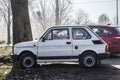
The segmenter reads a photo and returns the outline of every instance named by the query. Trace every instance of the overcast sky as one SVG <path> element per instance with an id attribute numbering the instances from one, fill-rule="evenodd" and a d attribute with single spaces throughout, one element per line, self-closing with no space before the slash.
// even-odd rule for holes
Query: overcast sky
<path id="1" fill-rule="evenodd" d="M 80 8 L 84 10 L 84 11 L 88 13 L 91 20 L 96 22 L 98 18 L 99 15 L 100 17 L 100 14 L 104 13 L 108 15 L 112 20 L 116 14 L 116 0 L 73 0 L 73 5 L 75 10 L 78 10 Z M 120 0 L 119 0 L 119 4 L 120 2 Z M 120 7 L 119 10 L 120 12 Z"/>

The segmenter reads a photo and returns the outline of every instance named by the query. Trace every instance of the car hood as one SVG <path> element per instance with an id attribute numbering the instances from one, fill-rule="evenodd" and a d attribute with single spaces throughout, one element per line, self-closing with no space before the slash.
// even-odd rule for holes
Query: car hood
<path id="1" fill-rule="evenodd" d="M 31 47 L 36 45 L 37 44 L 37 40 L 35 41 L 28 41 L 15 44 L 14 47 Z"/>

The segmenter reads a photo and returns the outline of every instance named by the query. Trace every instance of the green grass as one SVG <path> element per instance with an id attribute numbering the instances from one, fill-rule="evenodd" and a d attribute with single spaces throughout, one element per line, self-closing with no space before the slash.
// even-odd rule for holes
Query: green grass
<path id="1" fill-rule="evenodd" d="M 0 80 L 4 80 L 5 79 L 7 74 L 10 72 L 12 68 L 12 64 L 0 64 Z"/>
<path id="2" fill-rule="evenodd" d="M 0 56 L 6 55 L 10 55 L 12 52 L 12 47 L 0 47 Z"/>
<path id="3" fill-rule="evenodd" d="M 6 75 L 11 71 L 12 67 L 12 61 L 10 55 L 12 52 L 12 47 L 0 47 L 0 80 L 5 80 Z"/>

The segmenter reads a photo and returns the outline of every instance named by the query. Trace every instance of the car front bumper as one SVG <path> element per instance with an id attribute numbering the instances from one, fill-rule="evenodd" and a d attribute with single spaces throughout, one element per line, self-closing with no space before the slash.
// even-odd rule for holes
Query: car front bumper
<path id="1" fill-rule="evenodd" d="M 14 62 L 18 61 L 18 55 L 11 55 L 11 57 L 13 61 Z"/>

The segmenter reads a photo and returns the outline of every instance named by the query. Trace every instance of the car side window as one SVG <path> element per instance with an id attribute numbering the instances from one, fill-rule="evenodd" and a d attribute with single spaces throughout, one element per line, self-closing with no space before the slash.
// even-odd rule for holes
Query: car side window
<path id="1" fill-rule="evenodd" d="M 72 31 L 72 38 L 75 40 L 88 39 L 92 38 L 91 37 L 90 35 L 85 29 L 81 28 L 73 28 Z"/>
<path id="2" fill-rule="evenodd" d="M 47 39 L 45 40 L 58 40 L 65 39 L 69 39 L 69 30 L 67 29 L 53 29 L 49 32 L 48 33 L 45 38 Z"/>
<path id="3" fill-rule="evenodd" d="M 45 39 L 48 40 L 52 40 L 52 30 L 51 30 L 46 34 Z"/>
<path id="4" fill-rule="evenodd" d="M 97 34 L 110 34 L 112 33 L 108 30 L 103 28 L 93 28 L 93 32 L 95 32 Z"/>

